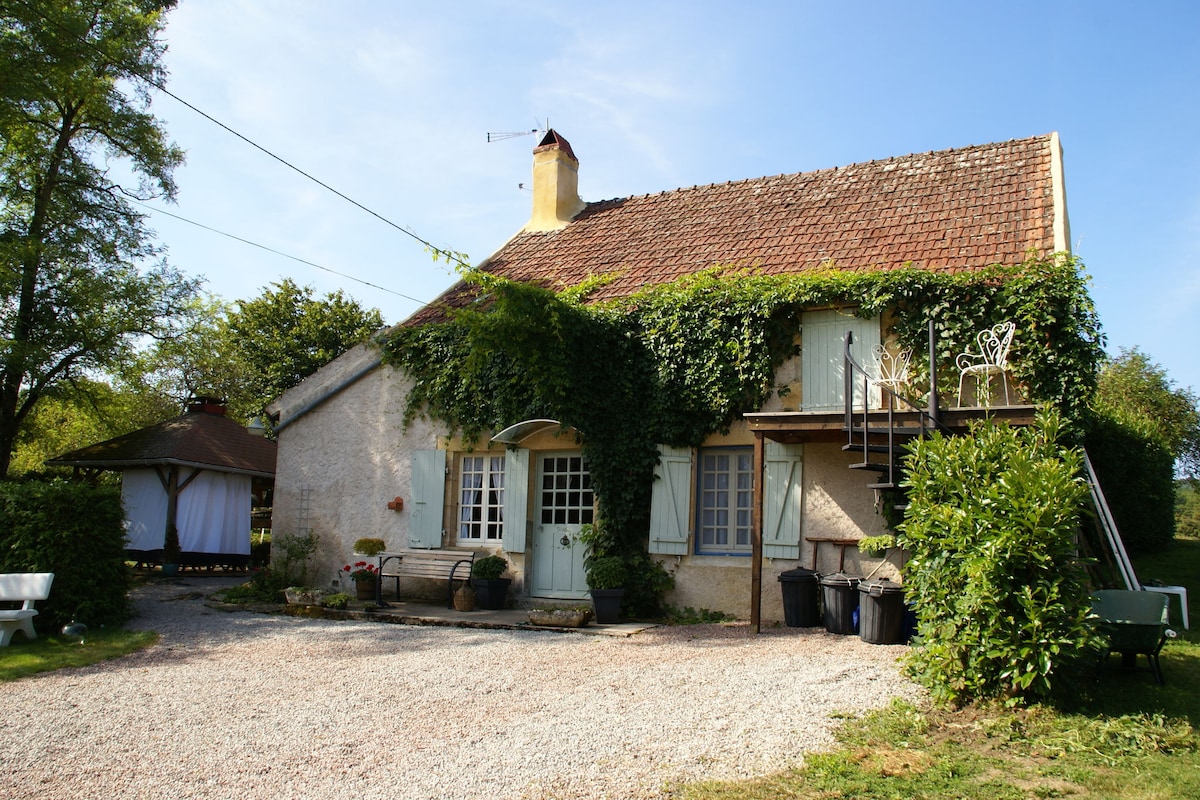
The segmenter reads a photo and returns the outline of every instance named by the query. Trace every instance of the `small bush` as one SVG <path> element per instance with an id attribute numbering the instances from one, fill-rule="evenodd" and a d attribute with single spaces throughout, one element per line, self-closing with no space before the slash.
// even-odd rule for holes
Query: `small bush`
<path id="1" fill-rule="evenodd" d="M 496 555 L 490 555 L 474 561 L 472 567 L 472 577 L 482 580 L 492 580 L 500 578 L 508 567 L 508 563 L 502 556 Z"/>
<path id="2" fill-rule="evenodd" d="M 124 562 L 125 541 L 124 513 L 117 487 L 54 480 L 0 483 L 0 572 L 53 572 L 55 576 L 49 598 L 36 604 L 39 613 L 34 622 L 39 629 L 54 630 L 73 619 L 93 626 L 120 624 L 128 617 L 129 574 Z"/>

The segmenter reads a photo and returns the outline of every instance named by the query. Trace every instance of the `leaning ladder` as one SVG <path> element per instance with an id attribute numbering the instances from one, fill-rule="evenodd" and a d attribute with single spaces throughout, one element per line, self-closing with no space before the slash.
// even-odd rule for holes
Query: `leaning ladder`
<path id="1" fill-rule="evenodd" d="M 1114 555 L 1122 580 L 1127 590 L 1137 590 L 1141 588 L 1101 488 L 1089 456 L 1085 449 L 1083 455 L 1084 465 L 1092 501 L 1097 513 L 1097 517 L 1111 551 Z"/>
<path id="2" fill-rule="evenodd" d="M 1084 466 L 1093 503 L 1097 512 L 1098 520 L 1113 554 L 1123 582 L 1128 590 L 1146 590 L 1179 597 L 1182 621 L 1185 629 L 1189 629 L 1187 587 L 1175 585 L 1170 586 L 1142 585 L 1137 577 L 1113 518 L 1086 450 L 1083 451 Z"/>

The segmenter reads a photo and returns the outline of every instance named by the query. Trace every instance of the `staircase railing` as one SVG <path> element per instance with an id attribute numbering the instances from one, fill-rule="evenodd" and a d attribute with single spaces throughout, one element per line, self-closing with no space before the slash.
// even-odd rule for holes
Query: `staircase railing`
<path id="1" fill-rule="evenodd" d="M 844 428 L 847 434 L 847 450 L 855 449 L 860 443 L 855 440 L 856 433 L 861 436 L 861 446 L 864 464 L 870 463 L 872 437 L 886 436 L 887 472 L 887 483 L 894 486 L 897 482 L 896 468 L 897 428 L 895 421 L 897 409 L 916 413 L 915 435 L 924 438 L 929 432 L 939 429 L 947 433 L 952 432 L 938 420 L 936 390 L 936 367 L 932 354 L 930 360 L 931 400 L 928 408 L 919 405 L 909 398 L 873 380 L 870 372 L 856 360 L 852 352 L 853 333 L 848 331 L 845 338 L 843 375 L 844 383 Z M 882 408 L 871 409 L 871 393 L 872 385 L 881 392 Z M 855 387 L 861 379 L 862 413 L 855 406 Z M 886 424 L 871 425 L 872 411 L 878 414 L 885 411 Z M 931 355 L 934 339 L 932 321 L 929 327 Z M 862 425 L 855 424 L 860 416 Z"/>

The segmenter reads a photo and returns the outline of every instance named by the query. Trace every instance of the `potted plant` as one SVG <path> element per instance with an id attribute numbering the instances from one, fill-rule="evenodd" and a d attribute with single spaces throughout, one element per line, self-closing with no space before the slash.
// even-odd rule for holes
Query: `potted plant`
<path id="1" fill-rule="evenodd" d="M 370 537 L 364 537 L 356 540 L 353 547 L 355 554 L 370 557 L 374 557 L 386 550 L 386 546 L 385 542 L 382 538 Z"/>
<path id="2" fill-rule="evenodd" d="M 586 580 L 595 610 L 595 619 L 598 624 L 612 624 L 619 621 L 621 604 L 627 575 L 624 562 L 618 556 L 604 556 L 590 560 L 586 568 Z"/>
<path id="3" fill-rule="evenodd" d="M 378 569 L 375 565 L 365 561 L 359 561 L 351 565 L 346 565 L 342 571 L 347 573 L 349 578 L 354 581 L 356 588 L 356 595 L 358 600 L 375 600 L 377 596 Z"/>
<path id="4" fill-rule="evenodd" d="M 477 607 L 489 610 L 498 610 L 504 608 L 508 590 L 511 580 L 502 576 L 508 567 L 508 563 L 504 557 L 497 555 L 490 555 L 474 560 L 472 568 L 472 586 L 475 592 Z"/>

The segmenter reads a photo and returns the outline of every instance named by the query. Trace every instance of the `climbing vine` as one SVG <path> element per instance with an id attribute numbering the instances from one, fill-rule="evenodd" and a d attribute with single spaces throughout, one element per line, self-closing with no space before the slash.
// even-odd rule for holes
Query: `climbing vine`
<path id="1" fill-rule="evenodd" d="M 796 353 L 804 308 L 851 306 L 864 318 L 892 311 L 899 344 L 914 349 L 914 366 L 927 363 L 927 321 L 936 322 L 936 361 L 947 365 L 972 342 L 978 329 L 1009 318 L 1018 324 L 1011 359 L 1013 376 L 1026 387 L 1029 401 L 1055 403 L 1069 421 L 1081 417 L 1091 398 L 1104 342 L 1080 266 L 1073 258 L 1031 258 L 1021 265 L 954 274 L 911 268 L 864 272 L 828 268 L 787 275 L 765 275 L 752 270 L 713 268 L 615 300 L 589 303 L 588 294 L 605 280 L 601 277 L 559 292 L 474 271 L 463 278 L 478 291 L 475 304 L 448 312 L 444 321 L 397 329 L 383 345 L 383 360 L 406 371 L 414 382 L 407 399 L 406 424 L 420 414 L 439 420 L 470 442 L 524 419 L 550 417 L 580 431 L 606 532 L 631 563 L 644 558 L 656 445 L 698 446 L 711 434 L 726 431 L 742 414 L 760 409 L 774 389 L 776 369 Z M 945 370 L 941 391 L 951 391 L 956 376 Z"/>

